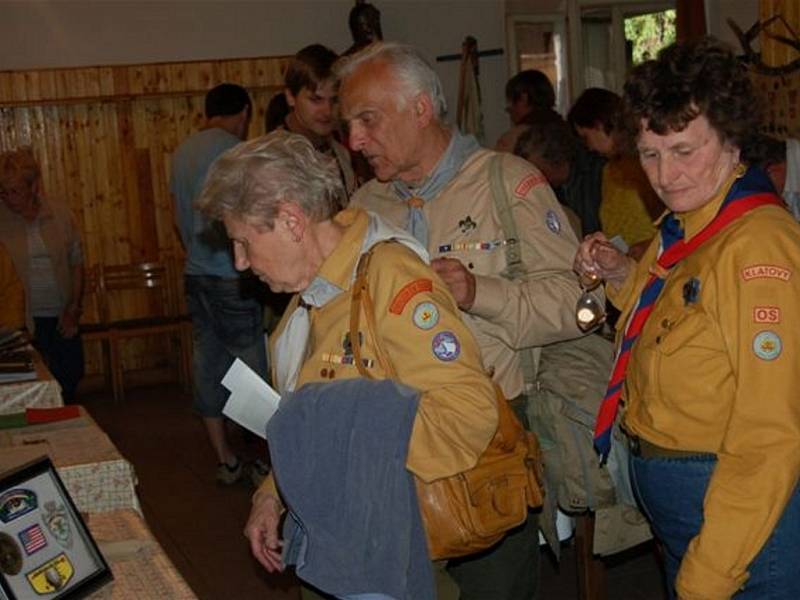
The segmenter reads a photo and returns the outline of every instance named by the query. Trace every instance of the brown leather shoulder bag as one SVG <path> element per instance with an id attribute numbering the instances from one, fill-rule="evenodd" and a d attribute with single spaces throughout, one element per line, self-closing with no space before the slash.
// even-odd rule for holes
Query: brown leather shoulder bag
<path id="1" fill-rule="evenodd" d="M 485 549 L 500 541 L 507 531 L 523 523 L 527 517 L 529 508 L 541 507 L 543 500 L 540 448 L 535 435 L 524 429 L 499 387 L 495 385 L 498 414 L 498 428 L 488 446 L 472 469 L 430 482 L 425 482 L 415 476 L 417 496 L 426 533 L 430 557 L 435 560 L 465 556 Z M 372 250 L 362 256 L 358 264 L 356 280 L 352 289 L 350 320 L 350 339 L 357 340 L 362 305 L 368 331 L 375 342 L 376 358 L 388 378 L 397 379 L 397 374 L 390 359 L 380 346 L 378 333 L 375 327 L 374 309 L 368 288 L 367 272 Z M 375 378 L 362 364 L 359 344 L 352 344 L 355 362 L 362 377 Z"/>

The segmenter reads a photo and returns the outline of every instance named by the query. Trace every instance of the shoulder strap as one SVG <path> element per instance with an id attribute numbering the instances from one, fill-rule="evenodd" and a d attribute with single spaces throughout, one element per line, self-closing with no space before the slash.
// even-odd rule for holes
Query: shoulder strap
<path id="1" fill-rule="evenodd" d="M 500 274 L 509 279 L 517 277 L 523 273 L 522 265 L 521 246 L 518 242 L 517 230 L 510 203 L 505 190 L 502 169 L 502 153 L 494 153 L 490 160 L 489 173 L 490 187 L 495 207 L 499 217 L 505 238 L 508 243 L 504 246 L 506 257 L 506 269 Z"/>
<path id="2" fill-rule="evenodd" d="M 489 175 L 489 182 L 494 203 L 502 226 L 504 236 L 508 243 L 504 246 L 506 253 L 506 268 L 500 275 L 510 280 L 517 278 L 523 274 L 522 253 L 515 221 L 513 217 L 511 205 L 505 190 L 502 171 L 502 153 L 496 153 L 490 158 Z M 531 348 L 526 348 L 519 351 L 519 355 L 524 382 L 529 385 L 534 383 L 537 379 L 538 365 L 538 352 Z"/>
<path id="3" fill-rule="evenodd" d="M 376 244 L 360 257 L 356 272 L 356 278 L 351 291 L 350 320 L 349 326 L 351 345 L 353 352 L 354 363 L 362 377 L 375 380 L 374 374 L 367 369 L 363 363 L 360 344 L 358 343 L 361 306 L 363 306 L 367 329 L 374 342 L 376 358 L 389 379 L 396 379 L 396 372 L 391 362 L 381 346 L 375 324 L 375 312 L 368 286 L 368 268 L 374 249 L 381 244 Z"/>

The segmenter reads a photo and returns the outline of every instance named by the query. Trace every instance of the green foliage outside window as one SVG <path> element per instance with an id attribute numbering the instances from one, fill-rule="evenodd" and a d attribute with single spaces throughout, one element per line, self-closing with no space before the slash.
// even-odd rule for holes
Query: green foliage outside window
<path id="1" fill-rule="evenodd" d="M 676 16 L 675 9 L 626 18 L 624 22 L 626 40 L 632 45 L 632 56 L 633 64 L 638 64 L 646 60 L 655 58 L 659 50 L 673 43 L 676 38 L 676 28 L 675 24 Z"/>

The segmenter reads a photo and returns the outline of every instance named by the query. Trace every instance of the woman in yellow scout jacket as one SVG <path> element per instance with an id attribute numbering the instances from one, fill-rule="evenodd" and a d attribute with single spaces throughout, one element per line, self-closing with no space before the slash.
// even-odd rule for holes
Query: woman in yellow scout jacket
<path id="1" fill-rule="evenodd" d="M 762 600 L 800 598 L 800 580 L 794 572 L 800 556 L 800 401 L 797 363 L 800 313 L 800 282 L 795 265 L 800 252 L 800 231 L 762 171 L 739 163 L 740 150 L 759 126 L 750 80 L 731 51 L 712 39 L 672 46 L 634 70 L 625 86 L 626 115 L 645 173 L 670 212 L 661 218 L 660 233 L 637 264 L 613 250 L 599 233 L 586 239 L 575 260 L 578 273 L 604 278 L 609 296 L 621 309 L 618 358 L 596 428 L 596 446 L 607 453 L 617 402 L 624 401 L 623 427 L 631 441 L 631 481 L 658 537 L 664 545 L 669 594 L 684 600 L 742 598 Z"/>
<path id="2" fill-rule="evenodd" d="M 391 356 L 400 382 L 422 393 L 409 444 L 407 468 L 425 481 L 456 474 L 474 465 L 495 432 L 497 420 L 493 388 L 482 367 L 476 343 L 460 319 L 457 307 L 447 288 L 426 263 L 427 253 L 413 238 L 359 209 L 347 209 L 334 217 L 334 200 L 341 184 L 338 175 L 304 138 L 280 131 L 236 147 L 221 157 L 210 171 L 199 205 L 209 217 L 223 221 L 233 244 L 237 269 L 251 268 L 274 292 L 297 292 L 271 341 L 273 380 L 281 394 L 311 382 L 359 376 L 349 344 L 360 343 L 366 367 L 382 378 L 371 333 L 352 341 L 349 335 L 351 288 L 360 256 L 374 246 L 367 279 L 374 306 L 375 331 L 386 354 Z M 273 478 L 268 477 L 253 498 L 253 507 L 246 531 L 254 555 L 270 571 L 282 568 L 277 527 L 281 509 Z M 397 243 L 375 245 L 390 239 Z"/>

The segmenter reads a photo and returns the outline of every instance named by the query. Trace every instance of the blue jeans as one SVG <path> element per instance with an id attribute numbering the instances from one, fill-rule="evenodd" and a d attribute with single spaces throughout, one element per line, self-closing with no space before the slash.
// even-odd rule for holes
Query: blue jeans
<path id="1" fill-rule="evenodd" d="M 193 343 L 194 409 L 203 417 L 219 418 L 229 394 L 220 382 L 237 356 L 264 379 L 268 376 L 262 309 L 260 298 L 260 282 L 251 278 L 234 279 L 200 276 L 185 276 L 187 307 L 192 320 Z"/>
<path id="2" fill-rule="evenodd" d="M 674 584 L 681 562 L 689 543 L 698 533 L 703 522 L 703 503 L 710 478 L 716 465 L 716 458 L 712 455 L 702 455 L 697 457 L 677 458 L 644 458 L 631 456 L 630 467 L 632 485 L 644 513 L 650 521 L 655 534 L 663 546 L 668 592 L 671 599 L 675 598 Z M 742 590 L 733 596 L 737 600 L 795 600 L 800 598 L 800 579 L 795 572 L 800 561 L 800 485 L 795 490 L 774 530 L 761 550 L 747 569 L 750 575 Z"/>
<path id="3" fill-rule="evenodd" d="M 75 395 L 78 384 L 84 373 L 84 358 L 82 342 L 79 333 L 70 338 L 64 338 L 58 330 L 58 317 L 34 317 L 35 336 L 34 345 L 42 356 L 44 361 L 61 388 L 64 402 L 69 404 L 75 401 Z"/>

